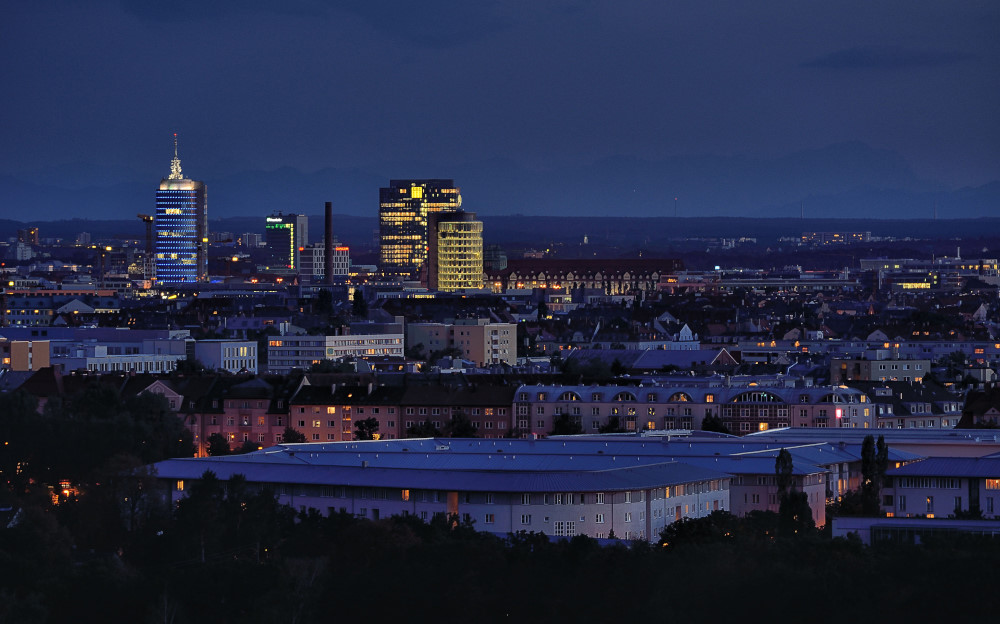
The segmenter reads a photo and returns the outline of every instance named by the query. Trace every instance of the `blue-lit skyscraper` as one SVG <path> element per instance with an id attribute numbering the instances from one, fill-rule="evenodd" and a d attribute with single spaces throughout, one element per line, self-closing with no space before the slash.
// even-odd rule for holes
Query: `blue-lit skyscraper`
<path id="1" fill-rule="evenodd" d="M 171 174 L 162 180 L 156 195 L 156 246 L 155 250 L 156 282 L 167 285 L 196 282 L 207 279 L 207 253 L 208 239 L 206 187 L 203 182 L 184 178 L 177 152 L 177 141 L 175 133 L 174 140 L 175 153 L 171 163 Z"/>

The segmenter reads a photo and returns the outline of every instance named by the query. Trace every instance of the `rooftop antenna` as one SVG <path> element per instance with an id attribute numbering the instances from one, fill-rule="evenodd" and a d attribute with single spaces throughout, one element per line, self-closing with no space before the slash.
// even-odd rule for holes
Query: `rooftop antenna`
<path id="1" fill-rule="evenodd" d="M 674 204 L 674 218 L 677 218 L 678 214 L 678 197 L 675 197 Z"/>
<path id="2" fill-rule="evenodd" d="M 804 220 L 804 202 L 800 200 L 800 219 Z"/>
<path id="3" fill-rule="evenodd" d="M 168 179 L 175 180 L 179 180 L 183 179 L 183 176 L 181 168 L 181 163 L 178 154 L 177 133 L 174 133 L 174 157 L 171 162 L 171 172 Z"/>
<path id="4" fill-rule="evenodd" d="M 934 220 L 936 221 L 938 218 L 938 205 L 937 200 L 935 197 L 934 206 Z"/>

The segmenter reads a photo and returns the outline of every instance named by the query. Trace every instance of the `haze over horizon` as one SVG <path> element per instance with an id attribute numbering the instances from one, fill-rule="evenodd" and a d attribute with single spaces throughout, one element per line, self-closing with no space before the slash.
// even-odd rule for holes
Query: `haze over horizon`
<path id="1" fill-rule="evenodd" d="M 738 2 L 660 4 L 633 0 L 610 4 L 571 0 L 545 3 L 378 2 L 303 0 L 281 3 L 179 0 L 168 5 L 102 0 L 84 5 L 54 0 L 12 6 L 0 32 L 0 51 L 11 61 L 0 66 L 0 77 L 12 88 L 0 102 L 0 111 L 9 121 L 0 158 L 0 209 L 40 218 L 125 218 L 152 205 L 152 188 L 168 170 L 173 131 L 179 134 L 184 173 L 208 183 L 210 216 L 319 211 L 322 201 L 334 200 L 342 212 L 367 216 L 377 211 L 377 189 L 391 178 L 452 177 L 463 190 L 467 208 L 488 215 L 512 214 L 670 216 L 677 196 L 679 216 L 865 216 L 930 218 L 992 216 L 1000 203 L 1000 37 L 1000 5 L 988 2 L 851 2 L 809 6 L 783 1 L 756 7 Z"/>

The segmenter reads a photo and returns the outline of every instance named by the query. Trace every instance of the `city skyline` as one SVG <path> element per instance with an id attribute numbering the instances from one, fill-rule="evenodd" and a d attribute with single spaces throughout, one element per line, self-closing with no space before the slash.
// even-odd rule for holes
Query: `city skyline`
<path id="1" fill-rule="evenodd" d="M 773 620 L 769 591 L 821 621 L 868 620 L 886 613 L 918 620 L 980 619 L 996 609 L 968 579 L 992 579 L 1000 517 L 1000 37 L 1000 4 L 986 0 L 846 0 L 836 3 L 649 0 L 516 2 L 309 0 L 8 2 L 0 34 L 4 148 L 0 164 L 0 621 L 324 622 L 347 578 L 393 597 L 373 607 L 362 593 L 334 603 L 337 615 L 530 622 L 705 618 L 707 598 L 728 588 L 720 619 Z M 620 599 L 613 590 L 631 575 L 658 587 Z M 849 599 L 834 605 L 816 587 L 834 584 Z M 577 596 L 584 579 L 605 595 Z"/>
<path id="2" fill-rule="evenodd" d="M 0 157 L 0 201 L 17 206 L 75 187 L 111 197 L 110 206 L 134 200 L 130 194 L 109 192 L 155 173 L 161 138 L 177 131 L 199 176 L 221 191 L 241 177 L 262 180 L 271 194 L 285 182 L 365 186 L 377 179 L 453 177 L 484 204 L 469 206 L 484 216 L 504 213 L 499 187 L 488 182 L 502 176 L 519 195 L 509 198 L 527 214 L 560 214 L 573 204 L 590 214 L 662 215 L 677 196 L 682 217 L 700 214 L 786 216 L 802 201 L 815 210 L 837 211 L 852 200 L 870 214 L 907 204 L 932 210 L 936 192 L 943 215 L 980 216 L 993 204 L 1000 160 L 996 78 L 1000 46 L 993 40 L 999 10 L 990 4 L 918 2 L 801 8 L 784 2 L 749 8 L 739 4 L 650 6 L 632 2 L 609 7 L 576 3 L 542 7 L 461 6 L 435 1 L 418 11 L 404 4 L 359 5 L 300 2 L 278 9 L 258 3 L 172 4 L 169 11 L 139 3 L 98 2 L 93 8 L 17 6 L 2 48 L 15 61 L 0 70 L 17 89 L 0 105 L 6 117 L 19 120 L 8 132 L 6 154 Z M 246 204 L 219 192 L 212 203 L 225 216 Z M 185 67 L 185 90 L 160 78 Z M 965 187 L 988 197 L 971 203 L 955 194 Z M 608 197 L 637 196 L 612 210 Z M 344 210 L 358 215 L 363 205 L 353 200 Z M 769 178 L 775 189 L 745 181 Z M 815 170 L 834 170 L 829 178 L 815 179 Z M 593 180 L 593 189 L 578 189 L 579 180 Z M 896 193 L 890 203 L 871 192 Z M 823 198 L 840 197 L 827 208 Z"/>

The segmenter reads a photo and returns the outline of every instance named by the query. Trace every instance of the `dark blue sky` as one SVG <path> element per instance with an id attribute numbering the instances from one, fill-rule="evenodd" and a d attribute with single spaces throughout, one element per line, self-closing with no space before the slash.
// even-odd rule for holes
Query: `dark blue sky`
<path id="1" fill-rule="evenodd" d="M 910 0 L 894 2 L 710 1 L 464 1 L 180 0 L 157 2 L 146 0 L 37 0 L 7 3 L 0 27 L 0 113 L 4 121 L 0 174 L 18 174 L 66 163 L 86 163 L 165 176 L 169 164 L 171 132 L 179 132 L 185 172 L 207 179 L 248 169 L 362 167 L 414 162 L 455 165 L 500 157 L 539 170 L 581 166 L 615 154 L 655 160 L 688 153 L 772 158 L 854 140 L 901 155 L 919 177 L 953 188 L 1000 180 L 1000 2 Z"/>

